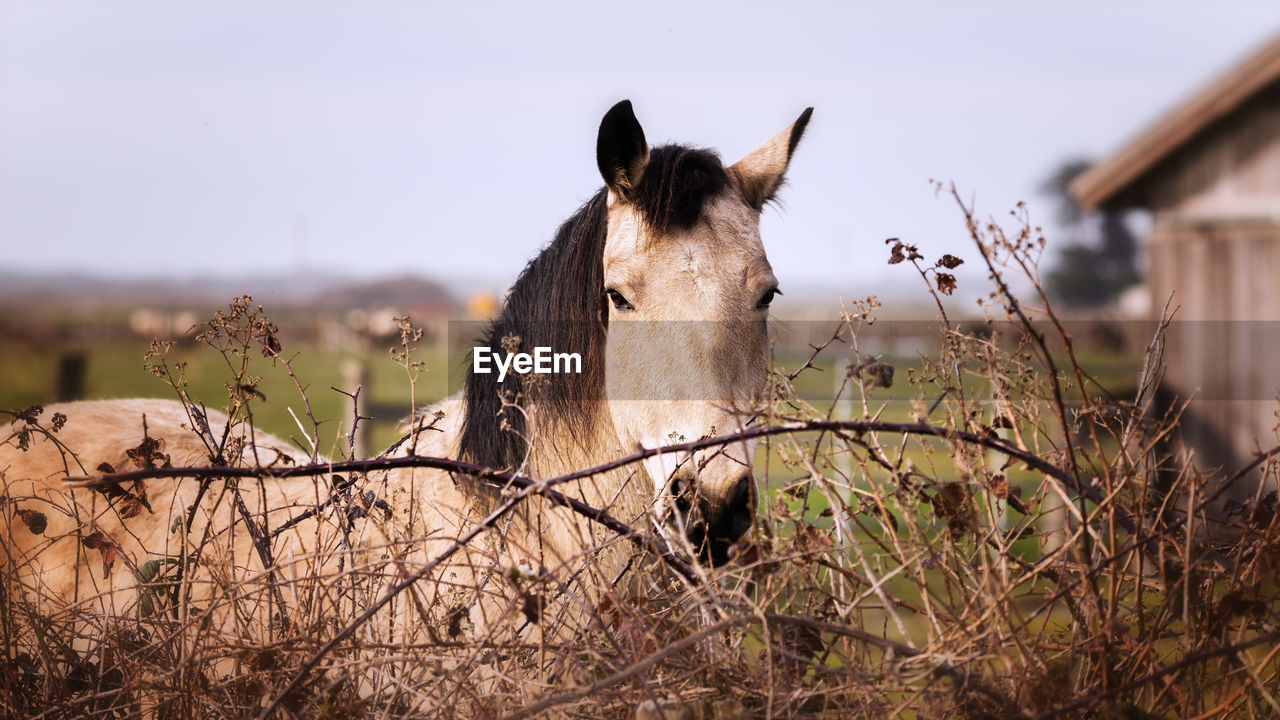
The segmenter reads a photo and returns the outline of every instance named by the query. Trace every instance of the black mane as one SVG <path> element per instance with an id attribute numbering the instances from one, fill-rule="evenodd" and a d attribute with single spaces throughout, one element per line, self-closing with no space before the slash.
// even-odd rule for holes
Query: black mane
<path id="1" fill-rule="evenodd" d="M 552 242 L 530 261 L 513 285 L 499 314 L 480 341 L 494 352 L 505 356 L 504 338 L 519 338 L 518 351 L 532 353 L 535 347 L 546 346 L 558 353 L 579 353 L 582 358 L 582 373 L 539 375 L 533 384 L 512 371 L 500 385 L 495 374 L 474 374 L 469 363 L 464 392 L 465 408 L 460 442 L 461 460 L 492 468 L 515 469 L 527 454 L 525 415 L 512 408 L 504 408 L 503 398 L 524 408 L 534 399 L 543 427 L 558 426 L 575 439 L 589 440 L 604 398 L 604 352 L 608 315 L 604 293 L 602 260 L 607 228 L 606 190 L 601 190 L 560 226 Z M 673 230 L 690 229 L 700 220 L 706 203 L 722 193 L 730 181 L 716 153 L 675 144 L 652 149 L 643 175 L 631 198 L 653 237 L 660 238 Z"/>

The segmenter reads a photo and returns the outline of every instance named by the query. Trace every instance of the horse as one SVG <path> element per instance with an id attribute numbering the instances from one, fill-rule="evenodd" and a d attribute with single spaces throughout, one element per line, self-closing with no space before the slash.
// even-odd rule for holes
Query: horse
<path id="1" fill-rule="evenodd" d="M 605 185 L 573 214 L 519 275 L 478 345 L 495 357 L 544 348 L 581 357 L 577 372 L 485 374 L 472 365 L 462 391 L 413 417 L 408 438 L 384 457 L 436 456 L 543 479 L 606 463 L 637 450 L 732 432 L 756 423 L 767 377 L 767 321 L 770 303 L 780 291 L 760 237 L 759 215 L 778 192 L 813 109 L 727 168 L 713 151 L 674 144 L 651 148 L 628 100 L 603 115 L 595 155 Z M 180 467 L 210 463 L 268 470 L 314 459 L 283 440 L 251 429 L 230 448 L 214 429 L 232 426 L 227 416 L 175 400 L 130 399 L 76 402 L 47 407 L 43 419 L 22 416 L 0 431 L 0 461 L 7 532 L 5 556 L 11 589 L 45 610 L 73 608 L 77 618 L 170 617 L 228 637 L 274 638 L 307 626 L 330 632 L 336 617 L 348 617 L 456 542 L 511 490 L 461 473 L 404 466 L 355 478 L 259 478 L 219 484 L 155 477 L 133 488 L 70 486 L 66 478 L 160 461 Z M 413 633 L 449 640 L 468 634 L 513 638 L 533 626 L 546 636 L 592 605 L 636 565 L 636 550 L 594 521 L 535 494 L 423 578 L 371 631 L 386 641 Z M 725 564 L 735 544 L 752 526 L 758 494 L 751 468 L 753 443 L 741 441 L 693 454 L 661 454 L 560 485 L 557 490 L 641 530 L 657 531 L 700 567 Z"/>

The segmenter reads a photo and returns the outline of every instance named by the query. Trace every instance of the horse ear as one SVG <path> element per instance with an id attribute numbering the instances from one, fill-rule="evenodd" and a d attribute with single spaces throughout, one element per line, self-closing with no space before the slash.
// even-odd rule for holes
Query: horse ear
<path id="1" fill-rule="evenodd" d="M 641 180 L 648 162 L 649 153 L 643 131 L 635 116 L 630 100 L 623 100 L 612 107 L 603 118 L 599 130 L 597 148 L 597 161 L 599 169 L 610 192 L 610 199 L 625 201 L 631 199 L 634 190 Z"/>
<path id="2" fill-rule="evenodd" d="M 813 108 L 806 109 L 790 127 L 775 135 L 729 168 L 729 173 L 735 179 L 745 201 L 758 211 L 762 209 L 765 203 L 773 199 L 784 182 L 784 175 L 792 155 L 809 121 Z"/>

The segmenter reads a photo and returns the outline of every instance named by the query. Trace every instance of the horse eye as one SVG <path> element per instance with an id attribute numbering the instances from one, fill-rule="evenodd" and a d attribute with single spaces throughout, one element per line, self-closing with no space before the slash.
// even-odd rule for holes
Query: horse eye
<path id="1" fill-rule="evenodd" d="M 775 297 L 782 294 L 781 291 L 776 288 L 771 288 L 762 295 L 757 304 L 757 309 L 768 309 Z"/>
<path id="2" fill-rule="evenodd" d="M 608 289 L 606 292 L 614 307 L 620 310 L 635 310 L 634 306 L 620 293 L 614 289 Z"/>

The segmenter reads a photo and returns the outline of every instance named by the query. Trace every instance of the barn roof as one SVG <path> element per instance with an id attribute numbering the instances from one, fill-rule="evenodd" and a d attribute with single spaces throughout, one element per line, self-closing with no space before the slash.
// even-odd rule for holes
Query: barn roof
<path id="1" fill-rule="evenodd" d="M 1280 78 L 1280 37 L 1277 37 L 1257 52 L 1163 117 L 1123 148 L 1105 160 L 1095 165 L 1071 182 L 1069 190 L 1083 209 L 1110 204 L 1136 184 L 1161 160 L 1177 150 L 1218 120 L 1229 114 L 1258 92 Z"/>

